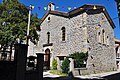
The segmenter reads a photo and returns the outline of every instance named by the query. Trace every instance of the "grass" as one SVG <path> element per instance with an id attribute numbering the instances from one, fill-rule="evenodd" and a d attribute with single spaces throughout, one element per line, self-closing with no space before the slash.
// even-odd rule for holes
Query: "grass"
<path id="1" fill-rule="evenodd" d="M 62 71 L 56 70 L 50 70 L 50 73 L 62 76 L 68 76 L 68 74 L 64 73 L 60 72 Z"/>

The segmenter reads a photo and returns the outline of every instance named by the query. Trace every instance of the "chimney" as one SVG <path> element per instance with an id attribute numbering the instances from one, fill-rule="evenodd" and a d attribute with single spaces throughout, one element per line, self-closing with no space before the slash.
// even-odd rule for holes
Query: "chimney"
<path id="1" fill-rule="evenodd" d="M 51 2 L 48 4 L 48 11 L 54 11 L 54 8 L 55 4 Z"/>

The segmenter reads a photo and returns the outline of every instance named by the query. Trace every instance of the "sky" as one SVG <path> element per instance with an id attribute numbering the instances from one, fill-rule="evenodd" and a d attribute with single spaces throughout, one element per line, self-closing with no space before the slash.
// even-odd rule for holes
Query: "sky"
<path id="1" fill-rule="evenodd" d="M 49 2 L 53 2 L 55 5 L 55 10 L 66 12 L 68 12 L 74 9 L 75 8 L 77 8 L 85 4 L 94 4 L 103 5 L 105 7 L 113 21 L 116 27 L 114 30 L 114 34 L 119 40 L 120 38 L 120 32 L 119 19 L 116 17 L 118 17 L 117 6 L 115 1 L 113 0 L 19 0 L 21 3 L 27 5 L 25 6 L 29 6 L 30 4 L 34 6 L 34 9 L 32 11 L 33 14 L 36 14 L 37 13 L 39 18 L 40 18 L 44 17 L 42 16 L 48 11 L 44 9 L 48 7 L 47 6 Z M 3 0 L 0 0 L 0 4 L 2 1 Z M 69 7 L 69 11 L 68 9 Z"/>

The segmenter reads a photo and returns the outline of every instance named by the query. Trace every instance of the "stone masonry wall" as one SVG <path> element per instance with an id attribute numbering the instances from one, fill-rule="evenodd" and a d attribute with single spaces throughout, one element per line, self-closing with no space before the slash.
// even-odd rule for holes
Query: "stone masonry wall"
<path id="1" fill-rule="evenodd" d="M 89 55 L 88 57 L 86 70 L 81 70 L 81 73 L 85 74 L 101 72 L 106 71 L 110 71 L 114 69 L 115 69 L 115 56 L 114 43 L 114 39 L 113 41 L 114 35 L 113 30 L 111 26 L 107 20 L 106 17 L 103 20 L 103 23 L 101 23 L 101 27 L 100 27 L 96 29 L 96 25 L 102 20 L 100 17 L 105 15 L 103 13 L 90 15 L 86 13 L 82 13 L 84 14 L 81 14 L 72 18 L 66 18 L 59 16 L 49 14 L 46 18 L 41 25 L 40 39 L 38 47 L 37 52 L 45 52 L 46 47 L 42 47 L 44 46 L 42 45 L 47 43 L 47 32 L 50 32 L 50 43 L 53 43 L 53 46 L 49 47 L 51 52 L 51 61 L 52 63 L 52 59 L 59 55 L 63 55 L 66 56 L 75 52 L 84 52 L 88 51 Z M 102 33 L 102 29 L 104 29 L 106 33 L 105 37 L 106 36 L 108 35 L 109 41 L 109 45 L 108 45 L 101 43 L 98 42 L 98 32 L 101 31 Z M 66 28 L 66 40 L 64 41 L 62 41 L 62 33 L 61 28 L 64 27 Z M 48 17 L 50 17 L 50 21 L 48 21 Z"/>
<path id="2" fill-rule="evenodd" d="M 94 14 L 88 15 L 88 17 L 87 22 L 88 22 L 87 26 L 88 30 L 87 28 L 88 32 L 87 30 L 88 33 L 89 51 L 88 50 L 89 53 L 87 68 L 89 71 L 88 73 L 97 73 L 102 72 L 115 70 L 116 69 L 115 65 L 116 67 L 115 62 L 115 57 L 114 42 L 114 33 L 112 28 L 110 24 L 107 20 L 104 14 L 102 13 L 98 14 Z M 104 43 L 102 43 L 102 31 L 104 28 L 105 32 L 105 36 L 104 34 L 105 40 L 106 41 L 108 35 L 109 43 L 110 44 Z M 101 36 L 101 43 L 98 42 L 98 32 L 101 32 L 100 34 Z M 98 24 L 102 25 L 98 28 L 96 28 L 96 24 L 97 26 Z M 104 19 L 101 18 L 104 16 Z"/>
<path id="3" fill-rule="evenodd" d="M 40 39 L 39 44 L 39 49 L 40 49 L 39 51 L 44 53 L 45 51 L 45 47 L 42 47 L 44 46 L 42 45 L 47 43 L 47 32 L 50 32 L 50 43 L 54 43 L 53 44 L 51 51 L 51 57 L 54 58 L 59 55 L 61 55 L 68 56 L 68 55 L 73 53 L 76 52 L 84 52 L 85 49 L 83 47 L 83 43 L 85 43 L 84 37 L 85 33 L 83 31 L 83 27 L 82 29 L 83 25 L 82 27 L 83 21 L 84 19 L 83 18 L 85 14 L 84 15 L 82 14 L 70 19 L 58 16 L 52 15 L 49 14 L 42 24 L 41 25 Z M 62 33 L 61 28 L 64 27 L 66 28 L 66 40 L 64 41 L 62 41 Z M 50 17 L 50 21 L 46 20 L 49 18 L 47 17 Z"/>
<path id="4" fill-rule="evenodd" d="M 48 45 L 47 48 L 49 48 L 51 52 L 51 60 L 50 58 L 51 62 L 50 60 L 51 64 L 54 57 L 55 59 L 57 55 L 62 55 L 67 56 L 68 54 L 68 45 L 67 47 L 68 43 L 68 34 L 67 36 L 68 32 L 68 28 L 69 28 L 68 26 L 70 25 L 67 24 L 69 19 L 62 17 L 49 14 L 42 24 L 41 25 L 41 30 L 40 37 L 39 46 L 40 52 L 45 53 L 45 51 L 46 47 L 43 47 L 43 44 L 47 44 L 47 32 L 50 32 L 50 43 L 53 43 L 53 46 L 49 47 Z M 62 38 L 62 33 L 61 28 L 64 27 L 66 28 L 66 39 L 63 43 Z M 50 17 L 50 21 L 48 21 L 48 17 Z"/>
<path id="5" fill-rule="evenodd" d="M 69 35 L 70 33 L 69 39 L 70 37 L 69 43 L 70 47 L 69 45 L 70 49 L 70 54 L 73 54 L 75 52 L 86 52 L 87 51 L 86 48 L 88 48 L 84 45 L 87 45 L 87 26 L 85 25 L 87 22 L 86 23 L 87 19 L 86 21 L 87 17 L 87 15 L 88 14 L 85 13 L 81 14 L 70 19 L 69 23 L 71 27 L 70 28 Z"/>

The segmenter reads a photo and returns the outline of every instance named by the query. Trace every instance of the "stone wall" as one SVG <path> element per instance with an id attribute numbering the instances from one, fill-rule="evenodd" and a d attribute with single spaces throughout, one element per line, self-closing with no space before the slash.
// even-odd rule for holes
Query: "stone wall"
<path id="1" fill-rule="evenodd" d="M 54 57 L 55 59 L 57 55 L 62 55 L 60 54 L 68 55 L 68 45 L 67 47 L 68 43 L 68 34 L 67 36 L 69 28 L 68 26 L 70 25 L 67 24 L 69 19 L 67 18 L 62 17 L 49 14 L 41 25 L 40 39 L 39 44 L 40 44 L 39 47 L 39 51 L 43 53 L 45 52 L 46 48 L 49 48 L 50 50 L 51 56 L 51 60 L 50 58 L 51 62 L 51 64 Z M 50 43 L 53 43 L 53 46 L 49 46 L 43 47 L 43 44 L 47 44 L 47 32 L 50 32 Z M 62 38 L 62 33 L 61 28 L 64 27 L 66 28 L 66 39 L 63 43 Z M 48 21 L 48 17 L 50 17 L 50 21 Z"/>
<path id="2" fill-rule="evenodd" d="M 62 55 L 66 56 L 75 52 L 84 52 L 88 51 L 89 54 L 87 62 L 87 70 L 84 70 L 85 72 L 90 73 L 95 73 L 99 72 L 115 70 L 115 58 L 114 41 L 114 35 L 113 30 L 111 26 L 107 20 L 105 16 L 103 20 L 101 17 L 105 15 L 103 13 L 95 14 L 90 14 L 84 13 L 82 14 L 81 14 L 71 18 L 67 18 L 50 14 L 48 15 L 41 25 L 40 39 L 38 47 L 36 51 L 44 53 L 46 48 L 49 48 L 51 52 L 51 61 L 52 63 L 52 59 L 59 55 Z M 101 33 L 104 28 L 106 35 L 104 36 L 108 36 L 109 41 L 109 45 L 107 44 L 99 43 L 98 40 L 98 34 L 99 30 Z M 50 43 L 54 43 L 52 44 L 54 45 L 50 46 L 43 47 L 43 44 L 47 44 L 47 32 L 50 32 Z M 66 28 L 66 40 L 64 41 L 62 41 L 62 33 L 61 28 L 64 27 Z M 101 27 L 97 28 L 96 27 L 101 20 L 104 23 L 101 23 Z M 48 20 L 48 17 L 50 17 L 50 20 Z M 81 71 L 83 71 L 82 69 Z"/>
<path id="3" fill-rule="evenodd" d="M 86 50 L 84 49 L 86 49 L 85 45 L 87 44 L 87 33 L 86 35 L 87 31 L 86 32 L 87 28 L 86 24 L 87 22 L 86 23 L 87 19 L 86 21 L 87 17 L 87 15 L 88 14 L 84 13 L 82 14 L 81 14 L 70 19 L 69 23 L 71 27 L 70 28 L 69 35 L 70 33 L 69 39 L 69 43 L 70 47 L 69 45 L 70 50 L 70 54 L 73 54 L 75 52 L 86 52 Z M 85 29 L 86 27 L 86 31 Z"/>
<path id="4" fill-rule="evenodd" d="M 87 26 L 88 30 L 87 28 L 89 47 L 89 51 L 88 51 L 89 53 L 87 68 L 89 71 L 89 73 L 97 73 L 107 71 L 111 71 L 116 70 L 115 59 L 114 41 L 114 34 L 113 30 L 111 26 L 106 18 L 107 17 L 103 17 L 105 18 L 102 20 L 102 16 L 103 16 L 106 16 L 102 13 L 98 14 L 92 14 L 88 16 L 87 22 L 88 22 Z M 102 43 L 102 39 L 101 37 L 101 43 L 98 42 L 98 32 L 100 31 L 102 33 L 102 32 L 103 28 L 105 31 L 105 39 L 108 35 L 109 43 L 110 44 L 104 43 Z M 98 28 L 96 28 L 96 25 L 100 24 L 101 21 L 101 26 Z M 99 34 L 101 35 L 102 38 L 102 36 L 102 34 Z"/>

